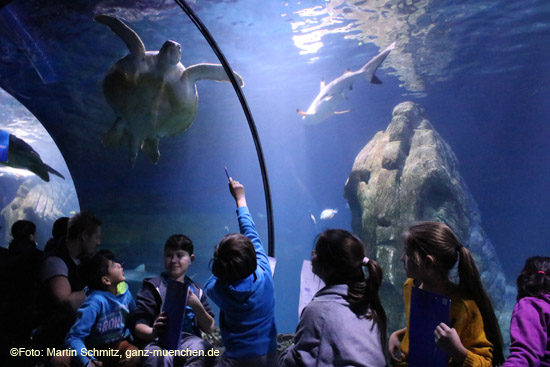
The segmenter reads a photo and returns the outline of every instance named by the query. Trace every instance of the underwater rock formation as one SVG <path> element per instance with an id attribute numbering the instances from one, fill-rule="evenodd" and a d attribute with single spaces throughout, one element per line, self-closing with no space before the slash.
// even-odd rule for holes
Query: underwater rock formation
<path id="1" fill-rule="evenodd" d="M 15 196 L 12 201 L 5 206 L 0 213 L 3 217 L 6 230 L 5 247 L 11 242 L 10 228 L 15 221 L 24 219 L 31 221 L 37 225 L 37 237 L 40 246 L 44 245 L 47 240 L 51 237 L 51 231 L 54 221 L 60 217 L 65 216 L 69 216 L 71 211 L 78 211 L 78 202 L 74 190 L 69 185 L 62 181 L 56 180 L 46 183 L 42 181 L 36 176 L 31 176 L 20 185 Z"/>
<path id="2" fill-rule="evenodd" d="M 508 337 L 509 320 L 515 300 L 515 287 L 508 286 L 494 247 L 481 226 L 481 215 L 476 203 L 458 170 L 458 162 L 451 148 L 441 137 L 425 117 L 423 109 L 413 102 L 404 102 L 394 108 L 392 121 L 384 132 L 379 131 L 357 156 L 345 188 L 345 195 L 351 210 L 353 231 L 361 237 L 369 247 L 366 251 L 379 262 L 384 270 L 386 284 L 382 287 L 383 299 L 393 301 L 384 303 L 389 319 L 388 331 L 395 330 L 404 326 L 404 309 L 402 299 L 402 287 L 406 277 L 400 258 L 403 251 L 402 233 L 413 220 L 431 220 L 444 222 L 452 228 L 464 246 L 469 248 L 479 269 L 484 286 L 493 302 L 504 338 Z"/>

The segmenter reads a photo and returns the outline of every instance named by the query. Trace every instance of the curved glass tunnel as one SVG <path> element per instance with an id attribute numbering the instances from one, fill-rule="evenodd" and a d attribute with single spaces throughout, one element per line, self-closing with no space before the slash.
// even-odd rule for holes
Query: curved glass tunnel
<path id="1" fill-rule="evenodd" d="M 341 0 L 260 2 L 243 0 L 188 2 L 208 28 L 234 69 L 244 80 L 244 91 L 262 141 L 272 191 L 275 231 L 277 322 L 279 333 L 293 332 L 297 323 L 301 263 L 310 256 L 316 234 L 327 228 L 351 229 L 367 242 L 369 256 L 381 259 L 389 287 L 384 296 L 385 305 L 401 301 L 400 237 L 404 226 L 402 213 L 372 212 L 382 198 L 364 202 L 344 189 L 362 149 L 391 123 L 394 107 L 407 100 L 416 103 L 455 157 L 457 174 L 470 198 L 460 231 L 467 246 L 482 235 L 484 245 L 474 254 L 488 277 L 496 272 L 512 296 L 516 278 L 527 257 L 544 253 L 550 239 L 548 194 L 550 150 L 548 128 L 550 9 L 545 2 L 530 0 L 521 4 L 467 1 L 457 5 L 432 1 L 348 2 Z M 93 17 L 104 14 L 123 19 L 139 36 L 148 51 L 158 51 L 168 39 L 181 44 L 181 63 L 186 67 L 202 63 L 220 63 L 206 41 L 176 4 L 169 1 L 56 1 L 14 0 L 0 9 L 0 86 L 41 122 L 32 126 L 15 123 L 29 114 L 23 108 L 3 107 L 0 128 L 29 142 L 46 162 L 65 176 L 43 184 L 57 192 L 77 190 L 73 201 L 58 211 L 66 215 L 79 210 L 90 210 L 104 222 L 103 246 L 112 249 L 125 264 L 133 291 L 138 290 L 141 278 L 161 272 L 164 241 L 175 232 L 189 235 L 195 244 L 196 260 L 187 274 L 202 283 L 210 274 L 208 266 L 214 247 L 225 233 L 238 232 L 234 204 L 228 192 L 224 169 L 245 185 L 249 207 L 267 249 L 266 209 L 258 161 L 247 122 L 230 83 L 210 80 L 210 75 L 197 75 L 198 108 L 191 124 L 174 131 L 151 122 L 158 117 L 162 121 L 180 102 L 166 94 L 149 105 L 139 98 L 155 99 L 155 89 L 147 84 L 126 100 L 107 100 L 101 85 L 114 64 L 130 53 L 124 41 Z M 338 94 L 339 104 L 328 107 L 327 115 L 310 125 L 296 110 L 306 111 L 319 93 L 321 80 L 328 83 L 360 68 L 395 40 L 396 46 L 377 71 L 381 86 L 359 77 Z M 442 184 L 432 185 L 425 201 L 416 201 L 415 219 L 435 219 L 461 212 Z M 134 123 L 111 148 L 102 142 L 116 121 L 115 109 L 133 103 Z M 14 199 L 24 173 L 0 169 L 3 223 L 10 221 L 4 211 Z M 141 146 L 141 128 L 160 134 L 158 163 L 155 156 L 139 148 L 134 162 L 129 137 L 137 137 L 133 147 Z M 172 81 L 168 85 L 177 95 L 184 83 Z M 3 246 L 10 242 L 7 228 L 2 224 Z M 503 317 L 509 317 L 509 301 L 502 301 Z M 49 234 L 46 228 L 37 243 L 42 248 Z M 402 316 L 394 316 L 394 325 L 402 324 Z M 13 105 L 3 93 L 3 106 Z M 369 185 L 368 178 L 362 177 L 358 185 Z M 334 210 L 320 218 L 325 208 Z M 40 123 L 48 132 L 38 132 Z M 48 133 L 53 141 L 45 144 Z"/>

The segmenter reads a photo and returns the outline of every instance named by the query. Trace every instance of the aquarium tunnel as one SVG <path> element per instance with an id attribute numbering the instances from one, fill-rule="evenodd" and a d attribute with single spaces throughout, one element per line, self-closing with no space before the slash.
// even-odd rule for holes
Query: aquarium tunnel
<path id="1" fill-rule="evenodd" d="M 187 274 L 199 283 L 206 282 L 214 247 L 225 234 L 239 231 L 234 202 L 229 193 L 225 170 L 245 186 L 248 205 L 266 250 L 275 258 L 276 321 L 278 333 L 293 333 L 299 320 L 300 276 L 303 262 L 310 259 L 317 234 L 330 227 L 350 230 L 365 242 L 367 254 L 385 270 L 382 297 L 389 320 L 388 331 L 404 326 L 402 286 L 406 278 L 400 258 L 403 251 L 402 233 L 413 220 L 435 220 L 447 223 L 473 254 L 507 341 L 510 316 L 516 298 L 516 279 L 528 256 L 548 255 L 550 239 L 550 147 L 550 4 L 541 0 L 513 1 L 353 0 L 184 0 L 184 4 L 203 23 L 202 31 L 178 2 L 167 0 L 52 0 L 3 0 L 0 11 L 0 128 L 5 140 L 11 135 L 7 161 L 0 162 L 0 239 L 4 248 L 11 242 L 10 226 L 19 219 L 32 220 L 38 227 L 36 244 L 43 249 L 55 219 L 85 210 L 93 213 L 103 221 L 102 247 L 111 249 L 123 263 L 131 291 L 136 293 L 143 279 L 163 271 L 163 246 L 169 235 L 182 233 L 193 239 L 196 259 Z M 24 157 L 31 148 L 39 155 L 39 164 Z"/>

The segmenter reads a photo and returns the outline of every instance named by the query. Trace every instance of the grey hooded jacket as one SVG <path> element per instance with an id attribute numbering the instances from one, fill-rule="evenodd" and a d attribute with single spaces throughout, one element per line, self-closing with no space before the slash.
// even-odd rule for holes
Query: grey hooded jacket
<path id="1" fill-rule="evenodd" d="M 345 284 L 326 286 L 317 292 L 310 304 L 303 311 L 296 332 L 294 344 L 287 349 L 279 358 L 279 367 L 327 367 L 331 366 L 340 367 L 354 366 L 369 367 L 379 367 L 386 366 L 385 358 L 379 335 L 379 330 L 372 320 L 360 318 L 350 310 L 349 305 L 345 298 L 348 288 Z"/>

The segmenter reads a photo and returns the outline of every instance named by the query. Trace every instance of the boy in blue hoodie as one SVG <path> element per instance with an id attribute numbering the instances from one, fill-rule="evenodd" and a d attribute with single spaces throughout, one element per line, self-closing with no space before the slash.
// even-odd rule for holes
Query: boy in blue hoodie
<path id="1" fill-rule="evenodd" d="M 86 299 L 77 311 L 77 319 L 64 340 L 71 352 L 59 357 L 54 357 L 50 363 L 53 365 L 97 367 L 104 366 L 135 366 L 139 364 L 138 348 L 130 343 L 131 337 L 129 329 L 128 320 L 130 313 L 135 307 L 135 302 L 127 286 L 122 266 L 114 260 L 114 254 L 108 250 L 100 250 L 87 257 L 82 259 L 79 268 L 79 273 L 90 290 Z"/>
<path id="2" fill-rule="evenodd" d="M 212 266 L 212 275 L 205 284 L 207 295 L 220 307 L 220 325 L 222 341 L 227 349 L 218 362 L 217 367 L 266 367 L 276 366 L 277 360 L 276 328 L 274 314 L 275 297 L 273 280 L 269 262 L 247 206 L 243 184 L 229 178 L 230 191 L 236 202 L 239 225 L 241 234 L 227 234 L 215 248 Z"/>

